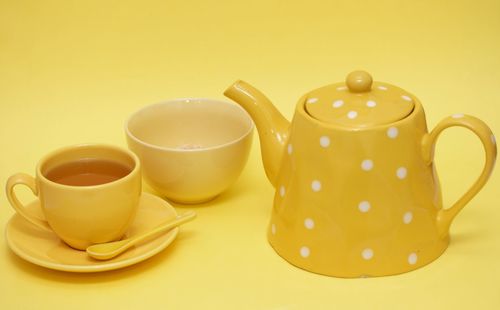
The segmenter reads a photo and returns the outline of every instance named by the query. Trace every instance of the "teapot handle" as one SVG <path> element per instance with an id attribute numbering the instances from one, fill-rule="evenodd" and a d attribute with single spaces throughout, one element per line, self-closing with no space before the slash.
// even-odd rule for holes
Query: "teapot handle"
<path id="1" fill-rule="evenodd" d="M 494 167 L 497 153 L 497 148 L 495 138 L 490 128 L 482 121 L 477 118 L 467 115 L 459 114 L 455 114 L 442 120 L 430 133 L 425 135 L 422 142 L 424 159 L 427 164 L 431 166 L 434 156 L 434 149 L 438 137 L 444 129 L 456 126 L 464 127 L 474 132 L 481 141 L 483 145 L 485 153 L 485 162 L 484 167 L 479 177 L 464 195 L 459 199 L 449 208 L 439 210 L 437 216 L 437 226 L 440 236 L 444 238 L 449 232 L 449 228 L 454 218 L 463 208 L 483 187 L 489 178 Z"/>

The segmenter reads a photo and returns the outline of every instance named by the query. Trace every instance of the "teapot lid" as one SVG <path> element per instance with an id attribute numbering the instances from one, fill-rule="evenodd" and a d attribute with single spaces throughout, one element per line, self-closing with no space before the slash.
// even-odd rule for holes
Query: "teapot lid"
<path id="1" fill-rule="evenodd" d="M 329 123 L 354 128 L 364 128 L 378 125 L 389 124 L 407 117 L 414 109 L 416 98 L 407 92 L 400 88 L 386 83 L 377 82 L 373 82 L 371 75 L 364 71 L 353 71 L 346 78 L 345 83 L 339 83 L 326 86 L 312 91 L 305 96 L 305 110 L 312 117 L 318 120 Z"/>

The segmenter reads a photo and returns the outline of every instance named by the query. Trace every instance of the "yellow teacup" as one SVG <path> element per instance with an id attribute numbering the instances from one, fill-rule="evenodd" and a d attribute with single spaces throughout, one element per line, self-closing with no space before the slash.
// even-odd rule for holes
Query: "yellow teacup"
<path id="1" fill-rule="evenodd" d="M 139 160 L 135 154 L 127 150 L 112 146 L 96 144 L 84 144 L 60 149 L 44 157 L 37 166 L 35 178 L 23 173 L 16 174 L 7 179 L 6 192 L 8 200 L 17 213 L 33 224 L 40 228 L 54 231 L 62 240 L 72 247 L 81 250 L 85 249 L 90 245 L 120 239 L 134 219 L 142 190 L 141 185 L 141 168 Z M 42 210 L 46 220 L 42 220 L 28 213 L 14 193 L 14 187 L 19 184 L 27 185 L 39 199 Z"/>

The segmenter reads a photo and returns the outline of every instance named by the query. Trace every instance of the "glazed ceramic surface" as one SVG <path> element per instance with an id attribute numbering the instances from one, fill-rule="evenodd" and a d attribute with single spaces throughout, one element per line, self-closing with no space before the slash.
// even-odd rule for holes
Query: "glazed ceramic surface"
<path id="1" fill-rule="evenodd" d="M 6 193 L 10 203 L 19 215 L 38 227 L 49 231 L 53 231 L 68 244 L 77 249 L 84 249 L 92 244 L 106 242 L 120 239 L 128 229 L 135 216 L 141 192 L 141 171 L 139 159 L 130 151 L 112 146 L 95 144 L 84 144 L 60 149 L 44 157 L 37 166 L 35 178 L 23 173 L 12 175 L 7 182 Z M 45 177 L 46 173 L 55 167 L 81 159 L 94 159 L 114 161 L 128 167 L 131 172 L 123 178 L 104 184 L 89 186 L 70 186 L 53 182 Z M 46 220 L 41 220 L 31 215 L 16 197 L 14 187 L 19 184 L 27 185 L 40 200 L 40 206 Z"/>
<path id="2" fill-rule="evenodd" d="M 154 238 L 137 245 L 120 255 L 110 260 L 104 261 L 96 260 L 88 256 L 86 252 L 73 249 L 62 242 L 55 233 L 33 226 L 17 213 L 9 221 L 6 226 L 5 234 L 8 246 L 20 257 L 34 264 L 51 269 L 72 272 L 98 272 L 122 268 L 143 261 L 165 249 L 177 236 L 179 228 L 175 228 Z M 143 193 L 140 199 L 136 217 L 123 237 L 128 238 L 143 234 L 162 222 L 176 217 L 176 210 L 162 199 L 147 193 Z M 26 206 L 27 211 L 44 218 L 40 208 L 40 201 L 37 200 Z"/>
<path id="3" fill-rule="evenodd" d="M 174 201 L 184 203 L 198 203 L 213 199 L 235 182 L 246 164 L 252 141 L 253 123 L 249 115 L 238 105 L 221 101 L 205 99 L 178 99 L 148 106 L 138 111 L 129 118 L 125 127 L 129 148 L 138 155 L 143 166 L 143 175 L 148 184 L 161 194 Z"/>
<path id="4" fill-rule="evenodd" d="M 423 108 L 418 99 L 407 91 L 386 83 L 374 82 L 367 72 L 358 71 L 350 74 L 344 83 L 333 84 L 310 92 L 299 100 L 292 123 L 288 123 L 271 104 L 267 98 L 247 83 L 238 81 L 224 93 L 243 106 L 251 114 L 259 131 L 266 174 L 276 189 L 268 236 L 269 241 L 278 254 L 294 265 L 316 273 L 341 277 L 381 276 L 402 273 L 418 268 L 437 258 L 447 247 L 449 240 L 449 227 L 454 217 L 483 186 L 492 172 L 496 156 L 496 144 L 492 131 L 480 120 L 469 115 L 455 114 L 443 120 L 428 134 Z M 472 130 L 482 142 L 486 157 L 484 169 L 475 184 L 451 207 L 443 208 L 439 183 L 433 162 L 433 152 L 436 139 L 443 130 L 452 126 L 460 126 Z"/>

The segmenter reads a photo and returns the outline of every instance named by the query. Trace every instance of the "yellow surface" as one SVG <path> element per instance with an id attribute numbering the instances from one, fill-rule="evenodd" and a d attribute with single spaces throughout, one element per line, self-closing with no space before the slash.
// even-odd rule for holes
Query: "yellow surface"
<path id="1" fill-rule="evenodd" d="M 83 142 L 104 142 L 125 146 L 123 124 L 128 115 L 146 104 L 176 97 L 198 97 L 223 98 L 222 92 L 237 78 L 245 79 L 266 93 L 289 118 L 300 96 L 317 87 L 340 81 L 353 69 L 364 69 L 372 73 L 374 80 L 395 84 L 417 96 L 423 104 L 430 129 L 445 116 L 455 113 L 473 114 L 490 125 L 494 133 L 500 132 L 500 56 L 500 2 L 480 1 L 303 1 L 255 1 L 251 2 L 221 1 L 156 1 L 0 1 L 0 179 L 3 183 L 12 174 L 19 171 L 33 173 L 36 162 L 48 152 L 61 146 Z M 458 216 L 451 227 L 451 243 L 444 255 L 430 265 L 411 273 L 384 278 L 343 280 L 316 275 L 293 267 L 275 254 L 265 238 L 274 193 L 262 169 L 257 138 L 249 162 L 238 182 L 221 197 L 197 209 L 198 219 L 182 227 L 172 247 L 145 262 L 125 269 L 99 274 L 74 274 L 47 270 L 22 261 L 8 249 L 4 240 L 0 241 L 0 308 L 7 309 L 18 307 L 48 309 L 63 308 L 132 308 L 162 306 L 177 309 L 208 308 L 245 309 L 368 308 L 500 308 L 499 268 L 500 246 L 500 210 L 495 192 L 500 182 L 496 170 L 487 185 Z M 438 142 L 436 160 L 442 183 L 445 207 L 451 205 L 471 185 L 483 166 L 483 149 L 474 135 L 462 129 L 449 129 Z M 0 223 L 2 229 L 14 212 L 1 194 Z M 27 202 L 33 196 L 27 191 L 19 195 Z"/>

